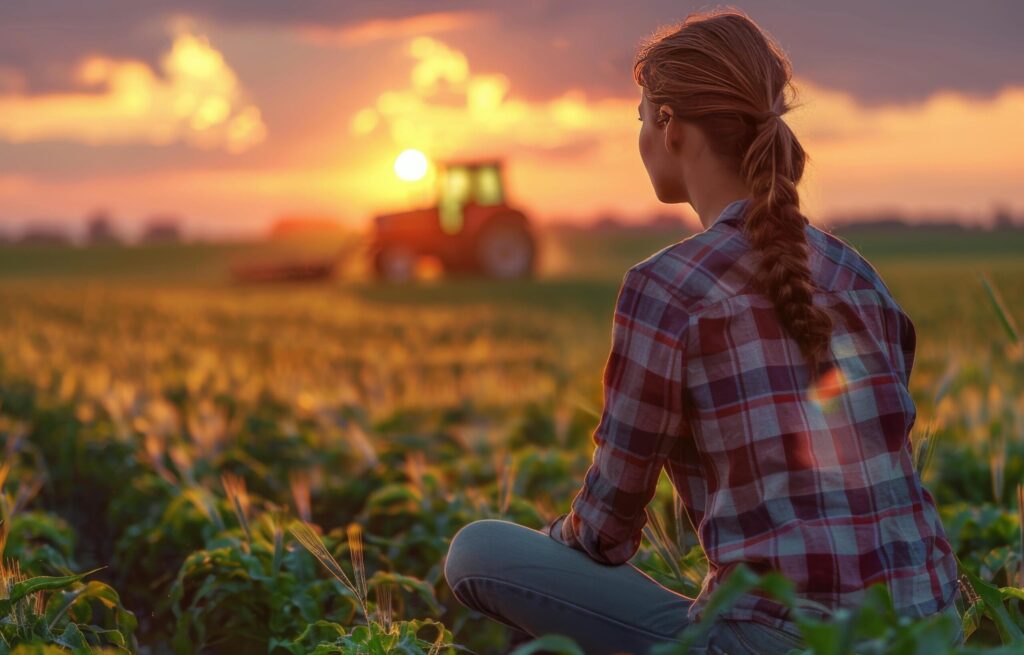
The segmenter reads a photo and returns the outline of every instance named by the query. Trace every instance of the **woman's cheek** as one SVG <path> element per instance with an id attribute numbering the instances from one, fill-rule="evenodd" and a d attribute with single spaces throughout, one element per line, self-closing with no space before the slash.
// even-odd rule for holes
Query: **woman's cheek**
<path id="1" fill-rule="evenodd" d="M 649 166 L 650 148 L 650 139 L 646 125 L 640 130 L 638 139 L 639 145 L 639 149 L 641 157 L 644 162 L 645 166 Z"/>

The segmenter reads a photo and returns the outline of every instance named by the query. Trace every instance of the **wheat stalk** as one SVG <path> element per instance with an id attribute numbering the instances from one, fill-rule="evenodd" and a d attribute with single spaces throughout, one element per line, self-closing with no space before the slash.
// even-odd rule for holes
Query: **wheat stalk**
<path id="1" fill-rule="evenodd" d="M 367 599 L 367 587 L 361 526 L 357 523 L 351 523 L 347 528 L 346 532 L 350 554 L 356 579 L 356 586 L 362 599 Z"/>
<path id="2" fill-rule="evenodd" d="M 515 470 L 516 466 L 510 455 L 506 455 L 503 461 L 502 472 L 502 482 L 500 490 L 499 500 L 500 516 L 503 517 L 507 514 L 513 491 L 515 476 Z"/>
<path id="3" fill-rule="evenodd" d="M 385 631 L 389 631 L 391 627 L 393 619 L 392 604 L 392 591 L 390 583 L 384 583 L 379 585 L 374 589 L 376 601 L 377 621 Z"/>
<path id="4" fill-rule="evenodd" d="M 1021 333 L 1016 324 L 1012 315 L 1007 308 L 999 292 L 986 273 L 978 272 L 979 277 L 990 301 L 1004 330 L 1012 341 L 1019 342 L 1022 340 Z"/>
<path id="5" fill-rule="evenodd" d="M 221 477 L 222 482 L 226 495 L 231 503 L 240 524 L 246 536 L 247 541 L 251 543 L 252 538 L 249 521 L 250 499 L 248 495 L 244 478 L 226 470 Z"/>
<path id="6" fill-rule="evenodd" d="M 292 470 L 289 475 L 289 479 L 290 487 L 298 516 L 305 522 L 311 522 L 311 505 L 310 476 L 308 471 L 298 470 Z"/>
<path id="7" fill-rule="evenodd" d="M 294 521 L 288 529 L 299 543 L 308 551 L 337 579 L 355 596 L 365 619 L 369 624 L 370 616 L 366 606 L 365 598 L 356 587 L 337 561 L 326 548 L 319 536 L 310 524 L 300 521 Z"/>
<path id="8" fill-rule="evenodd" d="M 1018 505 L 1018 513 L 1020 537 L 1020 548 L 1019 577 L 1018 586 L 1024 587 L 1024 484 L 1018 483 L 1017 487 Z"/>

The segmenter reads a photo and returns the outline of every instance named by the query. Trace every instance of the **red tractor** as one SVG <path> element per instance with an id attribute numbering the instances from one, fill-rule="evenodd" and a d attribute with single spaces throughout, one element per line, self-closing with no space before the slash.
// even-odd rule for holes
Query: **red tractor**
<path id="1" fill-rule="evenodd" d="M 482 274 L 497 278 L 515 278 L 531 276 L 536 270 L 536 239 L 527 217 L 506 203 L 501 162 L 496 160 L 479 161 L 451 161 L 438 164 L 437 205 L 406 212 L 375 216 L 374 231 L 369 249 L 375 274 L 384 279 L 400 281 L 412 277 L 418 257 L 431 256 L 438 260 L 446 273 Z"/>
<path id="2" fill-rule="evenodd" d="M 375 216 L 371 240 L 363 246 L 369 255 L 372 272 L 379 278 L 394 281 L 404 281 L 414 276 L 419 259 L 428 256 L 438 260 L 445 273 L 464 274 L 481 274 L 496 278 L 516 278 L 532 276 L 536 269 L 536 239 L 526 215 L 506 204 L 501 162 L 494 160 L 481 161 L 451 161 L 438 164 L 437 202 L 435 206 L 404 212 Z M 242 264 L 231 267 L 235 281 L 253 283 L 323 280 L 335 276 L 341 259 L 347 252 L 331 259 L 283 262 L 272 264 Z"/>

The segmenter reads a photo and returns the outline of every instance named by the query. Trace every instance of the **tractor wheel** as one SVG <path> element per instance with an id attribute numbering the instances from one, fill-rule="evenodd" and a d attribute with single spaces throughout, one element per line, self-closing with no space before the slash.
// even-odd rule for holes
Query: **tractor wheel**
<path id="1" fill-rule="evenodd" d="M 377 250 L 374 256 L 374 269 L 377 276 L 385 280 L 395 282 L 402 282 L 409 281 L 414 276 L 416 261 L 416 253 L 411 249 L 402 245 L 388 245 Z"/>
<path id="2" fill-rule="evenodd" d="M 477 260 L 481 270 L 489 276 L 505 279 L 523 277 L 532 273 L 535 251 L 533 238 L 525 226 L 518 222 L 506 220 L 493 220 L 482 228 L 477 238 L 476 247 Z"/>

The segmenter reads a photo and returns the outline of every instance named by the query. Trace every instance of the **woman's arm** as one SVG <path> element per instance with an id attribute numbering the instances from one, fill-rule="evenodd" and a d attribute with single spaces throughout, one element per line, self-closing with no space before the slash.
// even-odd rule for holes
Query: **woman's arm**
<path id="1" fill-rule="evenodd" d="M 570 512 L 555 519 L 548 527 L 552 538 L 589 554 L 592 559 L 609 564 L 619 564 L 631 558 L 637 551 L 647 519 L 646 507 L 654 495 L 659 475 L 667 456 L 685 428 L 682 407 L 684 383 L 683 376 L 683 359 L 689 316 L 668 287 L 649 273 L 635 267 L 627 271 L 617 297 L 613 322 L 611 350 L 603 374 L 604 406 L 602 416 L 593 436 L 595 451 L 582 487 L 573 500 Z"/>

